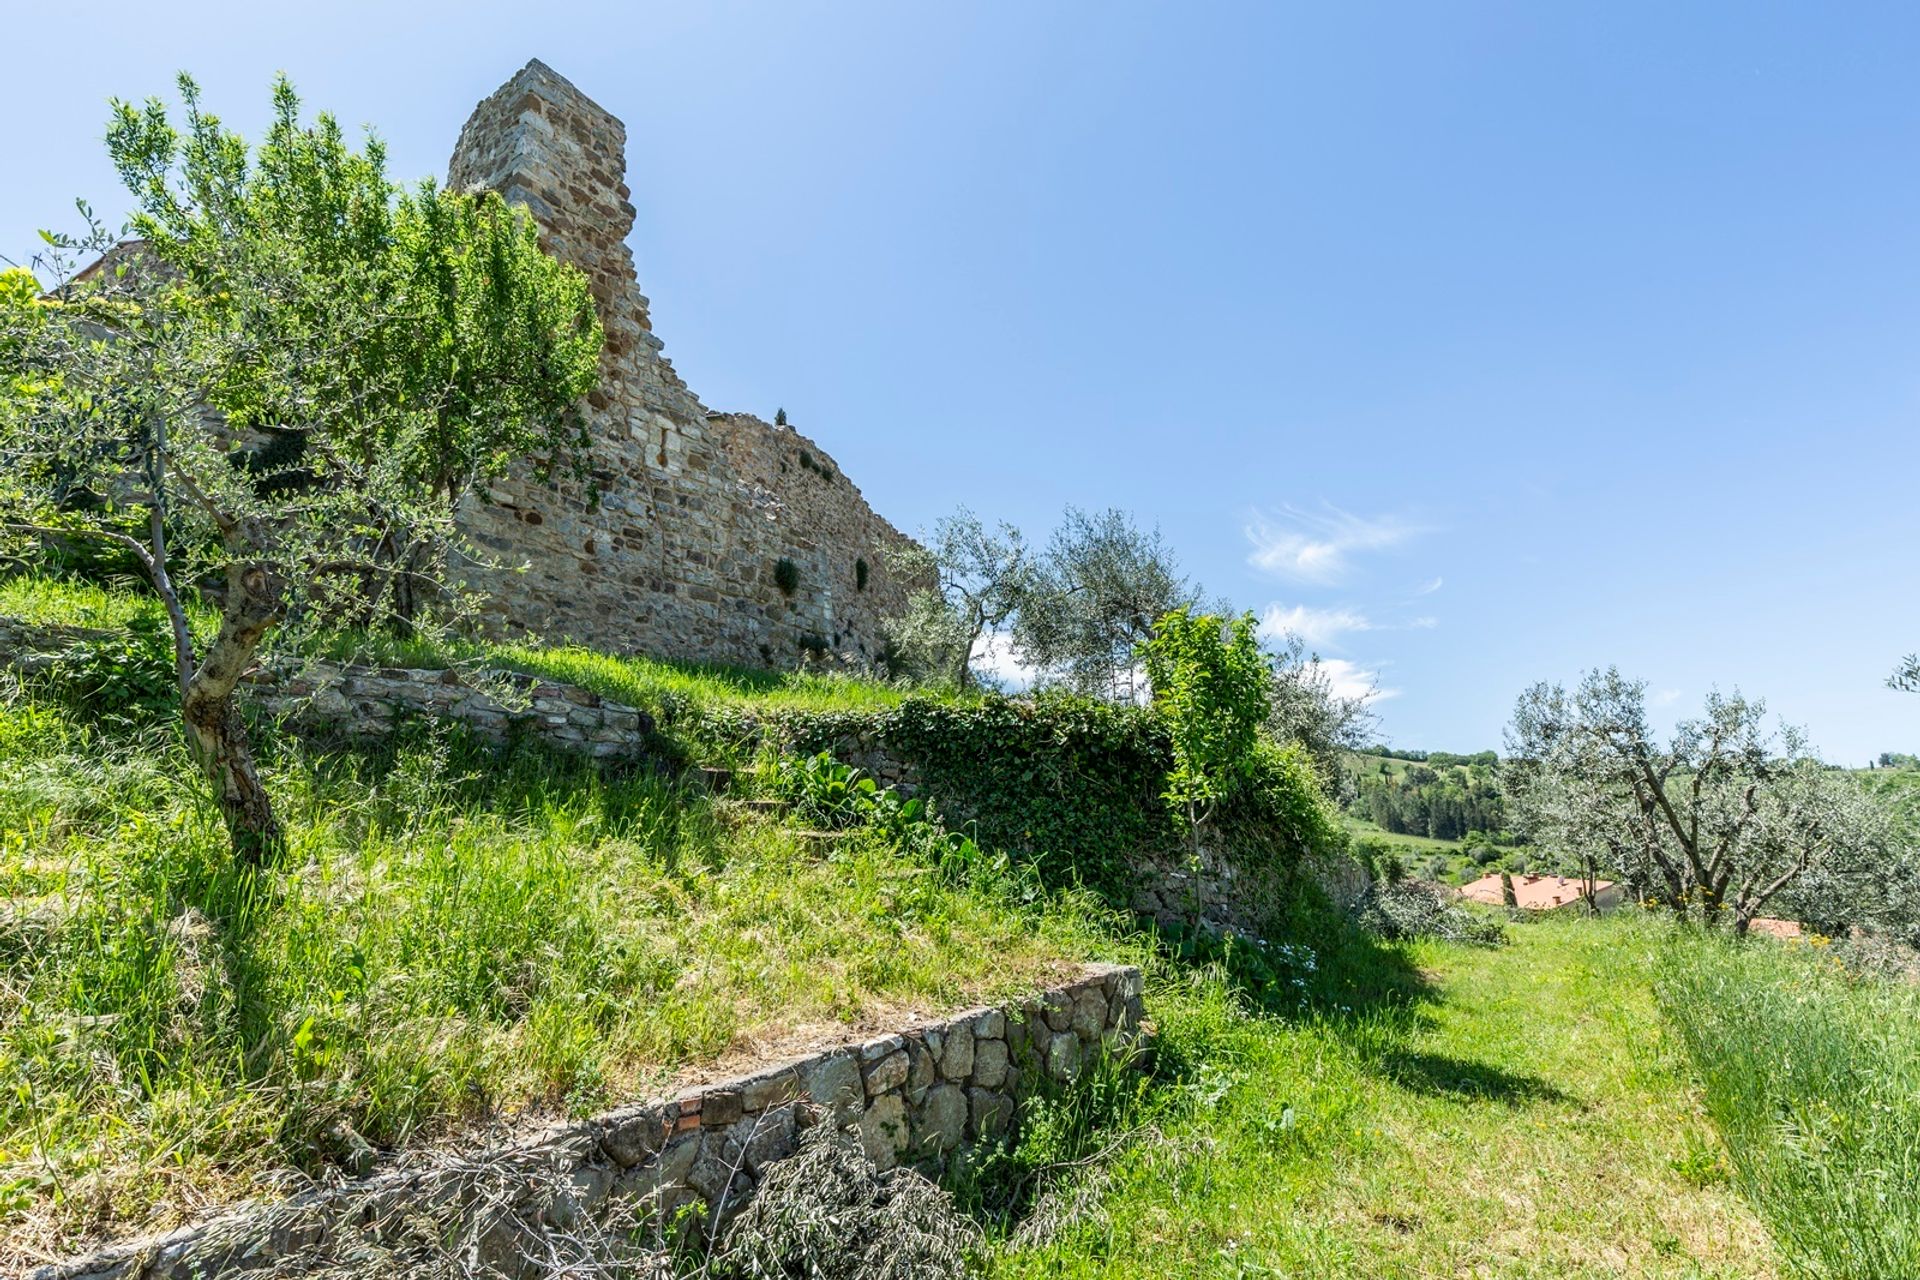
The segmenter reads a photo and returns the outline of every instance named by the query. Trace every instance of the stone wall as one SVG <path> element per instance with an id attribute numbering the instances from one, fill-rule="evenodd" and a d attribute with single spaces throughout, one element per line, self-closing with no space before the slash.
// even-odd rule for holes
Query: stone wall
<path id="1" fill-rule="evenodd" d="M 1017 1103 L 1044 1078 L 1070 1087 L 1103 1052 L 1132 1053 L 1144 1018 L 1141 972 L 1130 967 L 1093 964 L 1078 977 L 1005 1009 L 976 1009 L 853 1044 L 846 1044 L 552 1129 L 516 1146 L 381 1174 L 344 1186 L 315 1190 L 278 1206 L 241 1206 L 215 1220 L 32 1273 L 33 1280 L 169 1280 L 253 1270 L 298 1273 L 290 1264 L 351 1248 L 371 1252 L 414 1206 L 463 1213 L 473 1253 L 460 1260 L 471 1274 L 490 1267 L 511 1271 L 515 1260 L 534 1254 L 542 1231 L 570 1231 L 617 1199 L 664 1219 L 685 1207 L 726 1214 L 745 1201 L 768 1166 L 793 1153 L 801 1129 L 827 1122 L 853 1130 L 878 1168 L 907 1162 L 933 1169 L 961 1148 L 1001 1135 L 1017 1118 Z"/>
<path id="2" fill-rule="evenodd" d="M 1236 867 L 1234 858 L 1216 844 L 1202 847 L 1197 867 L 1182 849 L 1136 848 L 1127 856 L 1131 881 L 1124 905 L 1137 915 L 1163 926 L 1199 926 L 1214 932 L 1259 936 L 1273 927 L 1264 910 L 1272 900 L 1258 873 L 1249 874 Z M 896 788 L 908 795 L 923 794 L 924 782 L 915 761 L 880 732 L 864 729 L 841 733 L 827 741 L 809 740 L 808 751 L 823 748 L 838 761 L 864 771 L 882 786 Z M 1307 872 L 1340 910 L 1350 910 L 1371 882 L 1367 872 L 1357 861 L 1345 857 L 1307 866 Z M 949 797 L 931 797 L 946 802 L 942 812 L 946 819 L 963 827 L 969 815 Z M 783 752 L 796 749 L 792 740 L 780 740 L 775 743 Z"/>
<path id="3" fill-rule="evenodd" d="M 655 725 L 647 712 L 604 698 L 588 689 L 516 673 L 484 670 L 380 668 L 310 658 L 252 670 L 243 689 L 250 702 L 267 713 L 305 727 L 337 731 L 351 737 L 382 737 L 410 717 L 454 721 L 492 743 L 529 736 L 564 750 L 604 759 L 638 759 L 647 755 Z M 49 624 L 30 624 L 0 616 L 0 667 L 26 674 L 42 671 L 75 642 L 114 635 L 106 629 Z"/>
<path id="4" fill-rule="evenodd" d="M 605 759 L 632 759 L 644 756 L 654 724 L 647 712 L 602 698 L 591 690 L 512 673 L 370 667 L 309 660 L 286 675 L 259 673 L 250 687 L 253 700 L 268 712 L 308 726 L 334 728 L 351 736 L 376 737 L 392 731 L 399 722 L 411 716 L 456 721 L 493 743 L 520 736 L 536 738 L 561 749 Z"/>
<path id="5" fill-rule="evenodd" d="M 577 642 L 603 650 L 776 667 L 820 659 L 864 666 L 881 655 L 880 621 L 903 608 L 910 586 L 891 571 L 888 554 L 909 541 L 870 508 L 837 463 L 812 440 L 745 414 L 709 413 L 662 354 L 625 240 L 636 216 L 625 181 L 625 126 L 545 65 L 534 60 L 474 110 L 449 163 L 449 183 L 457 189 L 490 188 L 532 212 L 547 249 L 588 276 L 606 332 L 600 383 L 586 404 L 591 440 L 591 479 L 542 485 L 522 471 L 470 500 L 461 513 L 462 530 L 496 563 L 469 565 L 466 577 L 489 592 L 489 619 L 497 629 Z M 775 580 L 782 559 L 799 569 L 791 594 Z"/>

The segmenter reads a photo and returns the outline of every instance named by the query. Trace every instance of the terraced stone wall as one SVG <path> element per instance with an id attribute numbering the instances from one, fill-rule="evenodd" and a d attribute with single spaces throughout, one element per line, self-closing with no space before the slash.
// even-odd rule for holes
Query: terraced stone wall
<path id="1" fill-rule="evenodd" d="M 548 1255 L 551 1234 L 573 1235 L 616 1199 L 661 1222 L 686 1209 L 726 1216 L 745 1202 L 769 1167 L 794 1152 L 802 1129 L 830 1123 L 856 1132 L 866 1152 L 882 1170 L 905 1162 L 935 1169 L 962 1148 L 996 1137 L 1017 1121 L 1019 1102 L 1044 1078 L 1071 1088 L 1101 1053 L 1132 1053 L 1143 1030 L 1142 976 L 1135 967 L 1093 964 L 1075 978 L 1004 1008 L 980 1008 L 821 1051 L 549 1130 L 509 1149 L 470 1153 L 306 1193 L 280 1205 L 241 1206 L 218 1219 L 32 1273 L 34 1280 L 179 1280 L 249 1271 L 297 1276 L 308 1263 L 353 1254 L 371 1256 L 421 1208 L 465 1214 L 470 1252 L 461 1262 L 471 1273 L 512 1274 L 526 1261 Z"/>

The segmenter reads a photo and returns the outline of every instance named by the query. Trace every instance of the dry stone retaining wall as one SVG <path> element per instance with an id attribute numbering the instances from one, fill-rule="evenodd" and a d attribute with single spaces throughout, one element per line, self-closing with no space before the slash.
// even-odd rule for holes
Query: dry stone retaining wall
<path id="1" fill-rule="evenodd" d="M 286 679 L 262 675 L 253 686 L 253 699 L 267 711 L 308 725 L 332 727 L 351 736 L 376 737 L 391 731 L 407 716 L 457 721 L 489 741 L 502 742 L 516 736 L 536 737 L 558 748 L 603 759 L 628 759 L 643 756 L 654 724 L 647 712 L 602 698 L 589 689 L 510 673 L 368 667 L 324 661 L 308 661 Z"/>
<path id="2" fill-rule="evenodd" d="M 515 737 L 532 737 L 564 750 L 603 759 L 639 759 L 646 755 L 655 724 L 648 712 L 608 699 L 581 687 L 511 672 L 386 668 L 312 659 L 251 671 L 246 689 L 253 703 L 268 713 L 307 727 L 332 729 L 352 737 L 381 737 L 411 716 L 459 722 L 487 741 L 504 742 Z M 22 622 L 0 617 L 0 665 L 27 673 L 44 669 L 74 642 L 113 635 L 105 629 Z"/>
<path id="3" fill-rule="evenodd" d="M 1141 971 L 1127 966 L 1091 965 L 1078 977 L 1004 1009 L 982 1008 L 824 1051 L 549 1130 L 531 1142 L 476 1158 L 387 1173 L 345 1186 L 313 1191 L 277 1206 L 241 1206 L 220 1219 L 32 1273 L 34 1280 L 178 1280 L 273 1269 L 285 1275 L 304 1257 L 339 1247 L 342 1236 L 376 1238 L 415 1204 L 479 1216 L 469 1270 L 508 1267 L 530 1253 L 528 1233 L 569 1229 L 619 1199 L 667 1219 L 685 1207 L 727 1215 L 745 1201 L 768 1166 L 793 1153 L 801 1129 L 826 1122 L 854 1130 L 876 1166 L 938 1166 L 956 1151 L 1006 1132 L 1017 1116 L 1017 1103 L 1044 1079 L 1070 1088 L 1102 1053 L 1133 1053 L 1144 1019 Z"/>

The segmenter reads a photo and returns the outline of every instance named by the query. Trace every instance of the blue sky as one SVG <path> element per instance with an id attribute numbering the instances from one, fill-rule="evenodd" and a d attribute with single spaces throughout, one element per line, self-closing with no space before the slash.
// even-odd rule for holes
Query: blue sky
<path id="1" fill-rule="evenodd" d="M 380 129 L 397 176 L 437 175 L 472 104 L 537 55 L 627 121 L 637 264 L 669 357 L 711 407 L 789 412 L 902 528 L 923 526 L 961 502 L 1042 535 L 1064 504 L 1123 507 L 1161 529 L 1208 588 L 1303 629 L 1345 671 L 1377 674 L 1385 733 L 1399 746 L 1492 747 L 1520 688 L 1610 661 L 1647 680 L 1664 718 L 1718 686 L 1763 695 L 1835 760 L 1920 748 L 1920 699 L 1882 686 L 1898 656 L 1920 646 L 1920 430 L 1920 8 L 1900 5 L 683 4 L 213 5 L 93 5 L 79 56 L 24 41 L 0 81 L 8 160 L 0 252 L 20 254 L 82 194 L 111 214 L 125 208 L 100 146 L 107 97 L 162 93 L 185 67 L 229 121 L 256 130 L 273 71 L 288 71 L 311 105 Z"/>

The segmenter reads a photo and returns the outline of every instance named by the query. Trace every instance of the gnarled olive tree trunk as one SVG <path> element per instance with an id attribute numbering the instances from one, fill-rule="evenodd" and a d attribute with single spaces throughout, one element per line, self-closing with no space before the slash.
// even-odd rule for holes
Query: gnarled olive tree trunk
<path id="1" fill-rule="evenodd" d="M 279 615 L 282 590 L 278 579 L 266 566 L 255 563 L 229 566 L 228 589 L 219 632 L 186 686 L 181 707 L 188 744 L 214 792 L 236 855 L 258 864 L 276 856 L 284 846 L 284 834 L 257 771 L 244 725 L 235 704 L 234 693 L 265 633 Z"/>

